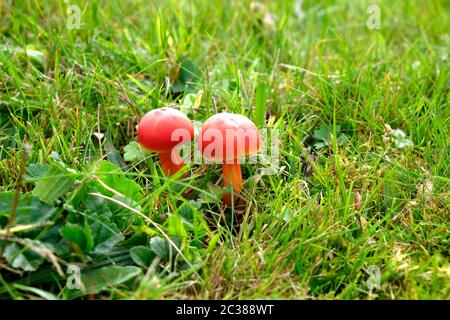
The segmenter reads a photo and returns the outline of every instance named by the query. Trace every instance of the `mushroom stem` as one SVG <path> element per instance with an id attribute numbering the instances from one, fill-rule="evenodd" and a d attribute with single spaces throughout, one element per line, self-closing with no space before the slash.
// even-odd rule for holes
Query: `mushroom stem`
<path id="1" fill-rule="evenodd" d="M 166 176 L 174 175 L 177 172 L 183 168 L 184 164 L 179 154 L 176 149 L 172 149 L 167 151 L 158 153 L 160 159 L 160 163 L 163 170 Z"/>
<path id="2" fill-rule="evenodd" d="M 224 187 L 232 186 L 234 195 L 234 203 L 236 204 L 238 199 L 237 194 L 242 190 L 243 186 L 241 167 L 239 163 L 235 163 L 231 164 L 223 163 L 223 167 Z M 230 192 L 223 197 L 223 201 L 229 206 L 232 206 L 233 200 Z"/>

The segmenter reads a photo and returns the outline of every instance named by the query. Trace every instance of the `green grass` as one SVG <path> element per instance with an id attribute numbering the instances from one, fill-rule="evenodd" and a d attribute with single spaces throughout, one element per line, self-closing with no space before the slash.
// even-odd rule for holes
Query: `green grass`
<path id="1" fill-rule="evenodd" d="M 367 29 L 367 8 L 373 1 L 304 1 L 304 19 L 296 17 L 293 1 L 268 1 L 258 10 L 247 1 L 77 1 L 0 1 L 0 231 L 5 233 L 11 212 L 16 215 L 15 225 L 29 226 L 27 231 L 12 230 L 7 240 L 0 278 L 0 299 L 53 298 L 78 298 L 89 293 L 68 289 L 63 274 L 69 264 L 77 264 L 91 282 L 91 297 L 120 299 L 133 298 L 246 299 L 265 298 L 318 299 L 450 299 L 449 227 L 450 207 L 449 17 L 447 1 L 377 1 L 381 10 L 381 29 Z M 244 165 L 246 207 L 243 212 L 224 211 L 213 197 L 219 190 L 220 166 L 189 166 L 188 177 L 177 184 L 175 179 L 163 178 L 156 156 L 134 153 L 124 162 L 125 146 L 136 140 L 136 126 L 141 116 L 152 109 L 188 101 L 187 95 L 199 97 L 193 107 L 188 107 L 190 119 L 202 122 L 216 112 L 227 111 L 247 115 L 258 124 L 281 130 L 280 163 L 276 174 L 253 179 L 261 165 Z M 81 7 L 81 29 L 67 29 L 68 5 Z M 370 290 L 366 284 L 374 267 L 380 270 L 380 287 Z M 414 145 L 400 148 L 392 131 L 399 128 Z M 107 270 L 106 283 L 96 283 L 95 273 Z M 22 191 L 17 208 L 12 208 L 17 185 Z M 39 254 L 29 248 L 26 243 L 48 248 Z M 194 188 L 186 200 L 182 194 L 186 187 Z M 165 237 L 176 243 L 176 251 Z M 122 168 L 117 170 L 104 159 Z M 235 228 L 229 220 L 237 220 Z"/>

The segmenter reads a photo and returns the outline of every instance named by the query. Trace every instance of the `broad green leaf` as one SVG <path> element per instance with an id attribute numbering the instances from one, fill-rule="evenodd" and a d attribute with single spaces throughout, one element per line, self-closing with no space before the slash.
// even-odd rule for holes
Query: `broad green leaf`
<path id="1" fill-rule="evenodd" d="M 314 138 L 323 142 L 328 143 L 329 138 L 332 131 L 330 131 L 329 127 L 325 125 L 321 125 L 318 129 L 315 129 L 313 134 Z"/>
<path id="2" fill-rule="evenodd" d="M 27 225 L 45 222 L 49 220 L 56 209 L 42 202 L 37 198 L 32 196 L 31 194 L 20 195 L 18 205 L 16 209 L 16 216 L 14 221 L 14 225 Z M 0 216 L 9 217 L 15 195 L 15 191 L 0 193 Z"/>
<path id="3" fill-rule="evenodd" d="M 133 141 L 124 147 L 125 154 L 124 152 L 124 160 L 128 162 L 137 162 L 141 161 L 145 159 L 145 153 L 136 141 Z"/>
<path id="4" fill-rule="evenodd" d="M 68 223 L 68 224 L 61 228 L 60 232 L 64 239 L 68 241 L 69 243 L 74 244 L 80 248 L 80 250 L 85 251 L 86 249 L 86 240 L 84 230 L 81 226 L 73 224 Z"/>
<path id="5" fill-rule="evenodd" d="M 20 245 L 16 243 L 9 243 L 6 247 L 4 251 L 3 256 L 6 260 L 13 268 L 17 268 L 26 271 L 33 271 L 37 270 L 40 265 L 44 262 L 44 257 L 43 257 L 34 251 L 30 249 L 25 249 Z"/>
<path id="6" fill-rule="evenodd" d="M 165 258 L 168 256 L 167 253 L 169 249 L 169 246 L 165 239 L 162 238 L 157 236 L 150 239 L 150 245 L 151 249 L 156 255 L 160 257 Z"/>
<path id="7" fill-rule="evenodd" d="M 167 240 L 158 236 L 150 239 L 150 246 L 152 251 L 158 256 L 167 261 L 176 256 L 177 252 Z M 178 248 L 179 246 L 179 240 L 176 238 L 171 238 L 171 239 Z"/>
<path id="8" fill-rule="evenodd" d="M 329 146 L 332 135 L 334 130 L 332 126 L 328 126 L 324 124 L 322 124 L 319 128 L 314 130 L 313 136 L 316 141 L 315 141 L 314 145 L 315 149 L 321 149 L 326 147 Z M 347 136 L 341 133 L 341 127 L 340 125 L 336 125 L 336 134 L 337 136 L 336 140 L 339 145 L 340 145 L 344 144 L 348 142 L 348 140 Z"/>
<path id="9" fill-rule="evenodd" d="M 86 272 L 81 272 L 81 282 L 83 285 L 83 290 L 74 289 L 69 291 L 69 298 L 75 298 L 90 294 L 96 294 L 109 288 L 115 287 L 132 279 L 142 274 L 141 268 L 134 266 L 108 266 Z"/>
<path id="10" fill-rule="evenodd" d="M 53 205 L 57 199 L 66 193 L 71 189 L 75 182 L 74 174 L 70 172 L 57 163 L 52 163 L 46 174 L 41 178 L 36 186 L 32 192 L 33 195 L 49 205 Z"/>
<path id="11" fill-rule="evenodd" d="M 183 219 L 189 222 L 193 222 L 194 220 L 195 211 L 193 210 L 197 209 L 194 207 L 197 203 L 191 200 L 191 201 L 183 203 L 178 207 L 177 212 L 181 217 Z"/>
<path id="12" fill-rule="evenodd" d="M 122 230 L 126 228 L 135 221 L 143 220 L 142 218 L 130 210 L 123 207 L 125 205 L 140 211 L 142 210 L 141 206 L 132 200 L 115 194 L 112 198 L 120 203 L 108 200 L 108 206 L 112 213 L 111 221 L 117 224 L 118 228 Z M 119 203 L 123 204 L 122 206 Z"/>
<path id="13" fill-rule="evenodd" d="M 37 181 L 44 177 L 48 171 L 51 165 L 47 164 L 42 164 L 36 163 L 38 164 L 33 164 L 29 165 L 26 169 L 26 174 L 24 175 L 24 179 L 28 181 Z"/>
<path id="14" fill-rule="evenodd" d="M 122 248 L 139 246 L 143 245 L 144 246 L 148 245 L 149 240 L 147 235 L 143 233 L 136 232 L 131 236 L 129 237 L 120 244 L 121 249 Z"/>
<path id="15" fill-rule="evenodd" d="M 62 236 L 68 241 L 78 246 L 85 254 L 102 255 L 108 254 L 118 242 L 122 241 L 124 238 L 116 224 L 112 220 L 112 216 L 111 212 L 105 204 L 106 209 L 102 211 L 92 211 L 85 207 L 83 214 L 81 214 L 77 211 L 75 212 L 71 212 L 67 218 L 68 223 L 61 231 Z M 70 211 L 73 207 L 70 206 L 66 208 Z"/>
<path id="16" fill-rule="evenodd" d="M 65 207 L 68 211 L 81 212 L 87 211 L 90 212 L 94 212 L 99 215 L 103 215 L 112 216 L 112 213 L 108 205 L 108 200 L 94 195 L 92 193 L 100 192 L 96 188 L 100 185 L 95 181 L 89 181 L 89 182 L 80 187 L 70 196 L 68 201 L 65 203 Z M 68 217 L 71 222 L 77 222 L 79 219 L 72 220 L 72 218 L 76 218 L 77 216 L 71 215 Z M 102 186 L 101 191 L 105 190 Z M 110 196 L 110 192 L 106 195 Z"/>
<path id="17" fill-rule="evenodd" d="M 180 69 L 178 75 L 178 77 L 171 87 L 171 91 L 176 94 L 184 92 L 185 90 L 188 92 L 193 92 L 193 88 L 192 84 L 198 76 L 196 75 L 197 67 L 192 60 L 186 57 L 182 57 L 179 61 Z"/>
<path id="18" fill-rule="evenodd" d="M 66 222 L 64 221 L 60 221 L 49 227 L 47 227 L 44 233 L 40 234 L 39 240 L 44 243 L 51 244 L 54 252 L 57 256 L 64 256 L 70 253 L 70 249 L 66 241 L 62 236 L 60 232 L 61 228 L 65 226 Z"/>
<path id="19" fill-rule="evenodd" d="M 187 82 L 196 78 L 197 67 L 193 61 L 186 57 L 183 57 L 180 62 L 181 62 L 181 66 L 179 74 L 179 79 L 182 83 L 187 84 Z"/>
<path id="20" fill-rule="evenodd" d="M 99 179 L 109 187 L 115 190 L 119 193 L 137 202 L 141 200 L 143 196 L 142 188 L 133 180 L 126 177 L 124 173 L 115 165 L 107 161 L 102 161 L 96 170 L 96 174 Z M 96 188 L 103 194 L 111 196 L 114 194 L 102 186 L 98 183 L 95 183 Z"/>
<path id="21" fill-rule="evenodd" d="M 167 220 L 166 223 L 168 227 L 168 231 L 170 236 L 184 238 L 188 236 L 188 234 L 185 228 L 181 219 L 178 214 L 171 214 Z"/>
<path id="22" fill-rule="evenodd" d="M 143 268 L 148 268 L 150 264 L 155 257 L 155 255 L 150 248 L 149 248 L 145 246 L 136 246 L 138 247 L 133 247 L 130 251 L 130 255 L 132 259 L 136 264 L 137 265 Z"/>
<path id="23" fill-rule="evenodd" d="M 124 238 L 120 231 L 115 224 L 111 222 L 109 218 L 105 216 L 92 215 L 87 218 L 87 222 L 90 228 L 92 238 L 94 242 L 93 254 L 107 254 L 116 244 L 124 239 Z"/>

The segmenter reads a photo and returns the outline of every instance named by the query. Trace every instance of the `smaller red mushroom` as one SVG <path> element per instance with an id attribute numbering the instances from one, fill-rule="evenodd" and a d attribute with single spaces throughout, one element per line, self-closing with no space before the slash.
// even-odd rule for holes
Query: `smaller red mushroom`
<path id="1" fill-rule="evenodd" d="M 151 111 L 144 115 L 138 126 L 138 141 L 141 146 L 148 151 L 157 153 L 160 159 L 160 163 L 164 173 L 168 176 L 173 175 L 184 167 L 184 163 L 180 156 L 177 147 L 192 140 L 194 136 L 194 131 L 192 123 L 186 115 L 180 111 L 172 108 L 159 108 Z"/>
<path id="2" fill-rule="evenodd" d="M 238 195 L 241 191 L 243 187 L 241 168 L 242 158 L 255 154 L 259 151 L 261 144 L 261 140 L 258 129 L 252 121 L 243 115 L 228 113 L 224 112 L 215 115 L 209 118 L 203 125 L 197 141 L 203 157 L 210 161 L 222 163 L 224 184 L 224 187 L 232 186 L 234 196 L 233 198 L 231 192 L 226 194 L 222 200 L 226 204 L 230 206 L 238 201 Z"/>

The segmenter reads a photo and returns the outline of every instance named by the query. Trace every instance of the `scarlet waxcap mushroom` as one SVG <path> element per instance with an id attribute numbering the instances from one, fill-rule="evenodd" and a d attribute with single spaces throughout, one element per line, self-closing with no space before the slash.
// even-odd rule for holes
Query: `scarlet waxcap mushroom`
<path id="1" fill-rule="evenodd" d="M 184 165 L 176 147 L 192 140 L 194 136 L 194 131 L 192 123 L 186 115 L 180 111 L 172 108 L 159 108 L 151 111 L 144 115 L 138 125 L 138 143 L 145 149 L 152 152 L 158 153 L 163 171 L 167 176 L 172 175 L 179 171 Z"/>
<path id="2" fill-rule="evenodd" d="M 240 165 L 241 159 L 245 156 L 256 154 L 259 150 L 261 145 L 261 140 L 258 129 L 252 121 L 243 115 L 228 113 L 224 112 L 215 115 L 209 118 L 203 125 L 197 142 L 204 158 L 221 163 L 223 168 L 224 186 L 232 186 L 234 194 L 237 196 L 242 189 L 243 185 L 241 169 Z M 229 207 L 232 203 L 231 192 L 222 199 Z"/>

